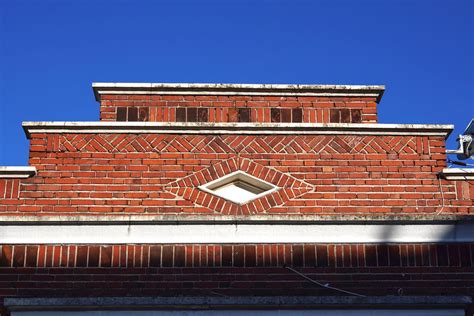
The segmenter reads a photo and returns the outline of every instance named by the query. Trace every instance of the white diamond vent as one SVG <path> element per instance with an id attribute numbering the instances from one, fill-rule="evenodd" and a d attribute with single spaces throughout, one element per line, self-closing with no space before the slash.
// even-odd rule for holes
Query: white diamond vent
<path id="1" fill-rule="evenodd" d="M 273 192 L 279 188 L 276 186 L 263 180 L 257 178 L 242 171 L 237 171 L 198 187 L 202 190 L 220 197 L 237 204 L 242 205 Z"/>

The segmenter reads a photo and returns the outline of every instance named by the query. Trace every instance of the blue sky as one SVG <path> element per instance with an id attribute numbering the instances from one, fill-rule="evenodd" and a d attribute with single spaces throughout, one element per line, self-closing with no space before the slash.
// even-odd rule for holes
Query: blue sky
<path id="1" fill-rule="evenodd" d="M 455 147 L 455 135 L 463 131 L 468 122 L 474 115 L 474 0 L 423 0 L 249 1 L 144 1 L 0 0 L 0 165 L 26 165 L 28 157 L 28 143 L 21 128 L 21 121 L 98 121 L 98 104 L 94 100 L 91 85 L 94 81 L 119 82 L 309 83 L 322 84 L 385 84 L 386 92 L 379 106 L 380 123 L 454 123 L 456 128 L 448 143 L 450 147 Z"/>

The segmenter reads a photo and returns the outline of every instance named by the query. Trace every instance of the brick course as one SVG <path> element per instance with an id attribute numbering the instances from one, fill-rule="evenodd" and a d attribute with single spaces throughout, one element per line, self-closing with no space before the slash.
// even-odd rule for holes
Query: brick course
<path id="1" fill-rule="evenodd" d="M 274 122 L 337 123 L 377 123 L 377 107 L 376 98 L 362 97 L 284 97 L 268 96 L 216 96 L 148 95 L 102 95 L 100 105 L 100 120 L 105 121 L 140 121 L 163 122 L 250 122 L 267 123 Z"/>

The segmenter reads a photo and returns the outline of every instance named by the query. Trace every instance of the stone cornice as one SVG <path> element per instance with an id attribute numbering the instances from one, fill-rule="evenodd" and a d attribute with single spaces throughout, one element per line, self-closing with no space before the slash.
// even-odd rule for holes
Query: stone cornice
<path id="1" fill-rule="evenodd" d="M 450 125 L 406 124 L 375 124 L 331 123 L 206 123 L 150 122 L 23 122 L 22 126 L 28 138 L 33 133 L 84 133 L 93 134 L 97 133 L 108 134 L 112 133 L 149 134 L 222 134 L 263 135 L 267 134 L 300 135 L 380 135 L 423 136 L 442 136 L 447 138 L 455 126 Z"/>
<path id="2" fill-rule="evenodd" d="M 310 84 L 221 84 L 199 83 L 93 83 L 92 86 L 96 100 L 100 101 L 102 95 L 190 95 L 220 95 L 273 96 L 310 96 L 333 97 L 371 97 L 376 98 L 376 103 L 380 102 L 386 86 L 380 85 L 332 85 Z"/>
<path id="3" fill-rule="evenodd" d="M 36 168 L 32 166 L 0 166 L 0 179 L 11 178 L 11 179 L 28 178 L 34 176 L 36 173 Z"/>

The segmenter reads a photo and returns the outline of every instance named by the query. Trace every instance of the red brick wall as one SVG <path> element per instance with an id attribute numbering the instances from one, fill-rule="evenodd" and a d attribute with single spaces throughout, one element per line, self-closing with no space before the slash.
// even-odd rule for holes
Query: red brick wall
<path id="1" fill-rule="evenodd" d="M 0 265 L 0 297 L 21 296 L 153 296 L 194 295 L 198 296 L 217 295 L 288 295 L 289 290 L 292 295 L 343 295 L 338 292 L 318 287 L 285 268 L 285 264 L 294 268 L 321 282 L 337 287 L 367 295 L 474 295 L 473 245 L 464 244 L 343 245 L 325 244 L 306 244 L 284 245 L 266 244 L 248 245 L 112 245 L 108 246 L 90 245 L 30 245 L 2 246 Z"/>
<path id="2" fill-rule="evenodd" d="M 164 122 L 262 122 L 327 123 L 377 123 L 376 98 L 353 97 L 349 98 L 337 97 L 290 97 L 268 96 L 189 96 L 171 95 L 167 96 L 133 95 L 101 95 L 100 117 L 101 121 L 141 121 Z"/>
<path id="3" fill-rule="evenodd" d="M 285 266 L 300 267 L 364 268 L 381 267 L 474 267 L 474 244 L 316 244 L 306 243 L 302 244 L 157 244 L 79 245 L 50 244 L 46 245 L 0 245 L 0 267 L 27 267 L 50 268 L 56 267 L 71 268 L 85 267 L 92 268 L 101 268 L 120 267 L 124 268 L 171 267 L 201 268 L 206 267 L 281 267 Z"/>
<path id="4" fill-rule="evenodd" d="M 467 214 L 473 211 L 473 183 L 466 181 L 441 181 L 441 188 L 436 174 L 445 167 L 444 141 L 442 137 L 429 136 L 282 136 L 185 135 L 129 134 L 32 134 L 29 163 L 37 168 L 38 174 L 32 178 L 19 180 L 0 179 L 0 214 L 25 213 L 60 214 L 79 213 L 153 213 L 245 214 L 312 213 L 316 214 L 351 213 L 431 213 L 438 212 Z M 242 170 L 282 187 L 280 190 L 241 207 L 196 189 L 197 185 L 203 184 L 238 169 Z"/>

